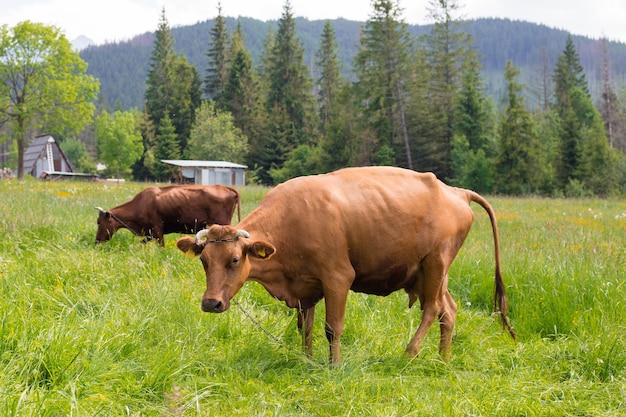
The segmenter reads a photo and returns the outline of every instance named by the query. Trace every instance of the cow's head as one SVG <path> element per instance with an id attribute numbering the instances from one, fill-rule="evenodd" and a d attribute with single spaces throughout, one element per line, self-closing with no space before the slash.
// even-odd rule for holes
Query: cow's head
<path id="1" fill-rule="evenodd" d="M 212 225 L 207 229 L 202 230 L 194 237 L 185 237 L 178 239 L 177 246 L 181 251 L 191 257 L 199 257 L 205 270 L 206 280 L 206 290 L 203 296 L 201 307 L 203 311 L 208 312 L 220 313 L 230 308 L 230 301 L 243 285 L 250 275 L 250 257 L 264 260 L 270 258 L 275 251 L 274 247 L 269 243 L 258 241 L 252 241 L 248 232 L 236 229 L 231 226 Z"/>
<path id="2" fill-rule="evenodd" d="M 112 235 L 120 228 L 120 224 L 113 216 L 110 211 L 105 210 L 100 207 L 95 207 L 99 212 L 97 221 L 98 227 L 95 240 L 96 244 L 101 242 L 105 242 L 111 239 Z"/>

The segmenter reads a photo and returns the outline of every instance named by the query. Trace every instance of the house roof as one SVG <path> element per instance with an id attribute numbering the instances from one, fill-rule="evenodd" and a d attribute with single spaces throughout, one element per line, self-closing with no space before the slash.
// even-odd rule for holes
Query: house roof
<path id="1" fill-rule="evenodd" d="M 73 171 L 74 167 L 51 135 L 42 135 L 33 139 L 30 145 L 24 154 L 24 173 L 32 173 L 37 160 L 45 155 L 46 149 L 46 145 L 50 140 L 53 145 L 53 155 L 54 159 L 64 159 L 66 162 L 70 170 Z"/>
<path id="2" fill-rule="evenodd" d="M 248 166 L 225 161 L 211 161 L 189 160 L 160 160 L 166 164 L 178 166 L 186 168 L 233 168 L 244 169 Z"/>

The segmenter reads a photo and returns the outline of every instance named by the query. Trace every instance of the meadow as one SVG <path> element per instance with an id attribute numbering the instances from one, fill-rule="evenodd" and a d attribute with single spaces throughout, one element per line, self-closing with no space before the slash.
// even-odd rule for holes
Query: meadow
<path id="1" fill-rule="evenodd" d="M 384 298 L 350 293 L 342 344 L 342 361 L 337 367 L 328 367 L 328 346 L 323 329 L 324 307 L 320 302 L 314 332 L 314 357 L 302 354 L 294 312 L 270 296 L 259 284 L 246 283 L 228 311 L 218 316 L 201 312 L 199 304 L 205 285 L 200 261 L 186 258 L 175 246 L 176 235 L 165 235 L 165 249 L 154 243 L 142 244 L 130 231 L 119 231 L 110 242 L 95 246 L 97 206 L 109 208 L 125 202 L 147 185 L 42 181 L 0 181 L 0 416 L 562 416 L 626 416 L 626 200 L 510 198 L 488 197 L 498 214 L 504 278 L 510 303 L 510 318 L 519 338 L 514 343 L 493 314 L 493 245 L 488 217 L 477 204 L 475 225 L 451 269 L 449 289 L 459 306 L 450 363 L 442 362 L 438 354 L 439 326 L 432 328 L 419 356 L 410 360 L 402 354 L 420 320 L 420 308 L 408 309 L 408 297 L 401 291 Z M 243 215 L 254 209 L 268 189 L 242 186 Z"/>

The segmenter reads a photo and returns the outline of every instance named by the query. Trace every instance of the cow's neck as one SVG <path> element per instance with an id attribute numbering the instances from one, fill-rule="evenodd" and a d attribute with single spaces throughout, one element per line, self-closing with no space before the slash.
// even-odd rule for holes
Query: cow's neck
<path id="1" fill-rule="evenodd" d="M 137 236 L 142 236 L 142 228 L 137 225 L 134 221 L 127 219 L 122 211 L 115 211 L 111 210 L 110 212 L 112 216 L 117 222 L 121 224 L 121 226 L 127 229 Z"/>
<path id="2" fill-rule="evenodd" d="M 288 306 L 294 308 L 300 308 L 305 299 L 308 302 L 311 296 L 311 285 L 306 285 L 308 281 L 300 277 L 297 284 L 292 280 L 289 273 L 284 268 L 281 254 L 277 252 L 273 257 L 267 260 L 262 260 L 250 257 L 250 264 L 251 267 L 248 280 L 258 282 L 273 296 L 281 301 L 285 301 Z M 275 239 L 272 238 L 273 234 L 281 228 L 274 224 L 273 225 L 274 217 L 268 217 L 264 215 L 264 210 L 258 209 L 251 213 L 236 227 L 247 231 L 250 235 L 251 241 L 264 241 L 272 244 L 276 244 Z M 319 299 L 317 290 L 316 289 L 314 298 Z M 304 282 L 305 284 L 304 289 L 301 284 Z M 282 249 L 276 248 L 278 252 Z"/>

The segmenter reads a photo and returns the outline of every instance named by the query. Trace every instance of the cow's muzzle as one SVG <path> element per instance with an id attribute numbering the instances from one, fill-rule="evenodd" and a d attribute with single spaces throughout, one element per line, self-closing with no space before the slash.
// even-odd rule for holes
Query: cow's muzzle
<path id="1" fill-rule="evenodd" d="M 210 299 L 203 299 L 202 302 L 201 307 L 204 312 L 219 313 L 225 311 L 228 307 L 226 304 L 218 300 Z"/>

